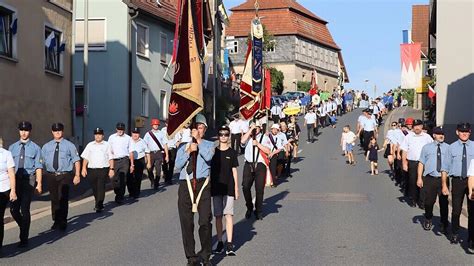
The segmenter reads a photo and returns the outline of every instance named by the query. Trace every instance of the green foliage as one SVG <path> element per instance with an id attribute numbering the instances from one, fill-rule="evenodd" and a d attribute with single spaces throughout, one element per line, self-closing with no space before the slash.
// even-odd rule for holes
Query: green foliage
<path id="1" fill-rule="evenodd" d="M 298 81 L 297 86 L 298 91 L 308 92 L 311 88 L 311 82 L 303 81 Z"/>
<path id="2" fill-rule="evenodd" d="M 408 101 L 408 105 L 412 107 L 414 106 L 415 92 L 415 90 L 411 89 L 402 89 L 401 91 L 402 97 Z"/>
<path id="3" fill-rule="evenodd" d="M 269 68 L 271 76 L 272 90 L 272 91 L 277 93 L 279 96 L 283 91 L 284 87 L 283 86 L 284 76 L 283 72 L 280 71 L 275 68 L 271 67 L 273 68 Z"/>

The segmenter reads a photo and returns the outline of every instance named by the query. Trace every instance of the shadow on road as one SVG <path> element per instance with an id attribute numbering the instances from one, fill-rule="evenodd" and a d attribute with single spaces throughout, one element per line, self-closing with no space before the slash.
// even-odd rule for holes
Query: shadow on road
<path id="1" fill-rule="evenodd" d="M 248 219 L 243 219 L 234 225 L 233 242 L 236 253 L 244 245 L 248 242 L 250 242 L 257 233 L 255 229 L 254 225 L 256 221 L 254 216 L 252 214 L 252 218 Z M 268 216 L 279 212 L 279 208 L 283 206 L 277 203 L 285 198 L 289 193 L 288 191 L 283 191 L 279 193 L 268 198 L 264 200 L 263 209 L 263 214 L 265 219 Z M 223 254 L 215 254 L 211 260 L 213 264 L 217 265 L 224 259 L 225 255 Z M 217 242 L 217 237 L 213 235 L 213 243 Z"/>

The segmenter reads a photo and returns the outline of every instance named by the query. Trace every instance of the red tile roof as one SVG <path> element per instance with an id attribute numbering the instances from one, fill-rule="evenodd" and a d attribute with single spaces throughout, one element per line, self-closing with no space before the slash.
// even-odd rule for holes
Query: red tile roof
<path id="1" fill-rule="evenodd" d="M 262 17 L 262 22 L 272 35 L 298 35 L 335 49 L 340 50 L 331 35 L 327 26 L 327 22 L 314 14 L 302 6 L 294 0 L 259 0 L 259 16 Z M 239 37 L 248 36 L 250 29 L 250 21 L 255 17 L 254 4 L 254 0 L 248 0 L 244 3 L 231 9 L 232 13 L 229 18 L 230 22 L 230 26 L 226 30 L 226 35 Z"/>
<path id="2" fill-rule="evenodd" d="M 151 15 L 162 19 L 175 25 L 175 21 L 177 10 L 176 11 L 177 0 L 159 0 L 162 6 L 160 7 L 157 5 L 156 0 L 131 0 L 129 1 L 140 9 Z"/>
<path id="3" fill-rule="evenodd" d="M 429 36 L 429 25 L 430 13 L 429 9 L 430 9 L 429 5 L 412 5 L 412 41 L 422 43 L 421 48 L 422 52 L 426 55 L 428 54 Z"/>

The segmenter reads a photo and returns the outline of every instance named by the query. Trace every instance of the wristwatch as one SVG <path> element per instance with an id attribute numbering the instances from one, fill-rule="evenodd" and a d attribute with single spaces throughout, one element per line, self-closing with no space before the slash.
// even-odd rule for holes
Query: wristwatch
<path id="1" fill-rule="evenodd" d="M 114 168 L 109 168 L 109 170 L 114 170 Z"/>

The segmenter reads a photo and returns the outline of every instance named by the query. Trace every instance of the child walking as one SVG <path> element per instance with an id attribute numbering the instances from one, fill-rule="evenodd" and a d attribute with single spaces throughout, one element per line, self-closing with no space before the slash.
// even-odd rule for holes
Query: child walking
<path id="1" fill-rule="evenodd" d="M 353 148 L 355 144 L 356 137 L 355 133 L 350 130 L 350 127 L 351 126 L 347 125 L 343 127 L 343 132 L 341 138 L 341 146 L 342 146 L 344 150 L 348 160 L 348 164 L 353 165 L 355 165 L 355 162 L 353 154 Z"/>
<path id="2" fill-rule="evenodd" d="M 377 145 L 377 141 L 375 137 L 371 137 L 370 140 L 368 148 L 368 150 L 366 158 L 367 161 L 370 161 L 371 169 L 371 175 L 378 175 L 378 152 L 381 151 L 378 144 Z"/>

